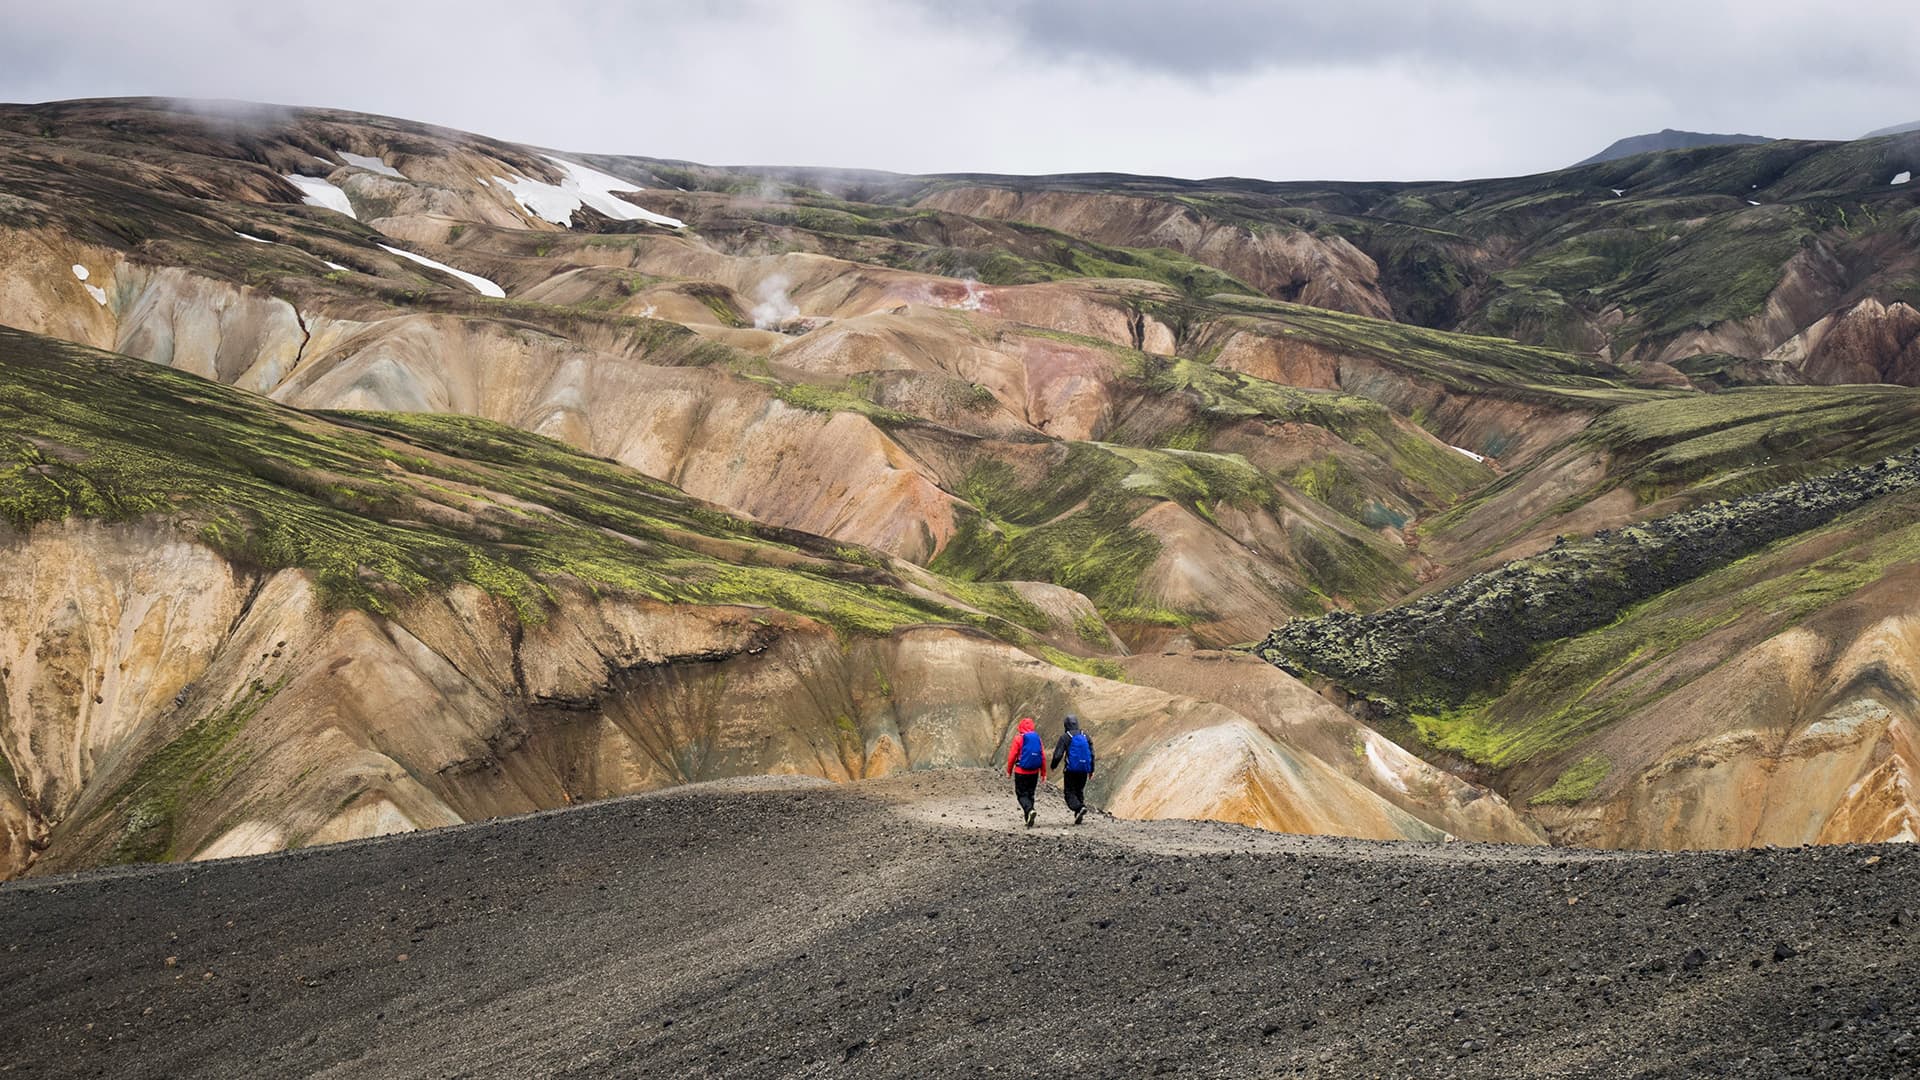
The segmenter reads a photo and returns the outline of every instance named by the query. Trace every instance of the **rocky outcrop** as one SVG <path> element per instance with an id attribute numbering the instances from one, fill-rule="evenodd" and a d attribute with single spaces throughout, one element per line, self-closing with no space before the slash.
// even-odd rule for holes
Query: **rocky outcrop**
<path id="1" fill-rule="evenodd" d="M 1741 361 L 1726 368 L 1747 380 L 1824 385 L 1864 383 L 1920 385 L 1920 313 L 1904 301 L 1888 301 L 1872 295 L 1861 296 L 1869 273 L 1896 269 L 1912 257 L 1884 240 L 1840 253 L 1824 242 L 1807 246 L 1786 263 L 1780 280 L 1757 315 L 1677 335 L 1661 343 L 1656 352 L 1640 347 L 1633 356 L 1686 366 L 1688 358 L 1723 356 Z"/>
<path id="2" fill-rule="evenodd" d="M 1888 305 L 1870 297 L 1842 311 L 1824 317 L 1770 354 L 1768 359 L 1795 365 L 1805 381 L 1816 384 L 1883 383 L 1911 386 L 1920 385 L 1920 310 L 1900 301 Z"/>

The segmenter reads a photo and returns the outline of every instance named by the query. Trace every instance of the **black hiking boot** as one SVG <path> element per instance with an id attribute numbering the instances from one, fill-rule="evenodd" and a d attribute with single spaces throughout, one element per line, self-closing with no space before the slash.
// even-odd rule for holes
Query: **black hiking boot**
<path id="1" fill-rule="evenodd" d="M 1033 827 L 1037 819 L 1037 811 L 1033 810 L 1026 810 L 1024 816 L 1025 822 L 1025 826 L 1029 828 Z"/>
<path id="2" fill-rule="evenodd" d="M 1074 823 L 1077 826 L 1083 823 L 1086 811 L 1084 807 L 1075 812 Z"/>

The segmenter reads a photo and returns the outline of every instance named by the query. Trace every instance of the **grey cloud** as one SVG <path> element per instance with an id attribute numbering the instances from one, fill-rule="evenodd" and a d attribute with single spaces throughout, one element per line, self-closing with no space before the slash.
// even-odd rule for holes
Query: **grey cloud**
<path id="1" fill-rule="evenodd" d="M 960 9 L 938 0 L 916 0 L 954 19 L 1001 19 L 1025 45 L 1048 54 L 1203 78 L 1288 66 L 1322 67 L 1393 60 L 1433 67 L 1515 72 L 1542 72 L 1593 80 L 1654 77 L 1681 81 L 1723 79 L 1751 89 L 1769 79 L 1826 78 L 1912 80 L 1920 24 L 1907 0 L 1856 0 L 1842 13 L 1828 6 L 1763 0 L 1616 0 L 1600 4 L 1542 4 L 1525 0 L 1456 0 L 1450 3 L 1421 3 L 1416 0 L 1346 0 L 1340 3 L 1231 0 L 979 0 Z"/>
<path id="2" fill-rule="evenodd" d="M 582 0 L 337 0 L 42 3 L 0 0 L 0 101 L 131 94 L 244 99 L 379 112 L 547 146 L 729 163 L 847 166 L 913 171 L 1121 171 L 1284 178 L 1436 178 L 1536 171 L 1573 162 L 1623 135 L 1665 127 L 1838 138 L 1913 118 L 1920 109 L 1920 22 L 1892 0 L 1862 0 L 1845 10 L 1755 1 L 1624 0 L 1583 6 L 1474 0 L 1432 6 L 1371 0 L 1278 5 L 1244 0 L 1150 3 L 1145 0 L 852 0 L 599 3 Z"/>

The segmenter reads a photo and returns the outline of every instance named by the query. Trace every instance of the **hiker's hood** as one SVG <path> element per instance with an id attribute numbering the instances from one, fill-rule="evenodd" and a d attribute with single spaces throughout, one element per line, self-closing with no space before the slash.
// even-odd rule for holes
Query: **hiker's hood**
<path id="1" fill-rule="evenodd" d="M 1078 718 L 1072 714 L 1068 714 L 1064 720 L 1064 729 L 1069 732 L 1078 731 L 1080 727 Z"/>
<path id="2" fill-rule="evenodd" d="M 1030 718 L 1023 718 L 1019 721 L 1018 730 L 1021 733 L 1033 732 L 1037 730 L 1035 721 Z"/>

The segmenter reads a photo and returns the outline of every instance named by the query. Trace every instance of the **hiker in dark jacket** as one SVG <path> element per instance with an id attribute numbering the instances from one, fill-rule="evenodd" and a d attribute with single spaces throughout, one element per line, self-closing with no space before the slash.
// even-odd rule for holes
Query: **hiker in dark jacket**
<path id="1" fill-rule="evenodd" d="M 1051 765 L 1058 772 L 1064 763 L 1063 783 L 1066 805 L 1074 815 L 1074 824 L 1081 824 L 1085 814 L 1084 788 L 1095 767 L 1094 749 L 1090 737 L 1080 729 L 1078 718 L 1070 713 L 1065 717 L 1064 730 L 1053 750 Z"/>
<path id="2" fill-rule="evenodd" d="M 1030 828 L 1035 824 L 1037 813 L 1034 805 L 1035 793 L 1038 783 L 1045 778 L 1047 767 L 1043 743 L 1032 718 L 1022 718 L 1008 754 L 1007 771 L 1014 779 L 1016 797 L 1023 813 L 1025 825 Z"/>

